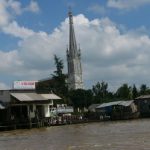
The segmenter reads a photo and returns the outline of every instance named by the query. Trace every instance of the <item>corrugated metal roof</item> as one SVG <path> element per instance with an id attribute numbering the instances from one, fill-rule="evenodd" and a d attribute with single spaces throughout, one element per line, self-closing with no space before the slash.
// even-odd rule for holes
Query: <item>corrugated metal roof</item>
<path id="1" fill-rule="evenodd" d="M 27 101 L 25 102 L 32 101 L 46 101 L 50 99 L 61 99 L 61 98 L 54 94 L 44 94 L 30 93 L 11 93 L 11 95 L 20 101 Z"/>
<path id="2" fill-rule="evenodd" d="M 97 108 L 100 104 L 92 104 L 87 108 L 89 109 L 93 109 Z"/>
<path id="3" fill-rule="evenodd" d="M 150 95 L 142 95 L 136 98 L 137 99 L 150 99 Z"/>
<path id="4" fill-rule="evenodd" d="M 61 99 L 60 97 L 54 94 L 41 94 L 44 98 L 49 99 L 57 100 L 56 99 L 58 100 Z"/>
<path id="5" fill-rule="evenodd" d="M 47 99 L 43 97 L 39 94 L 35 93 L 11 93 L 11 95 L 20 101 L 34 101 L 47 100 Z"/>
<path id="6" fill-rule="evenodd" d="M 115 102 L 104 103 L 97 107 L 97 108 L 101 108 L 111 106 L 116 105 L 120 103 L 120 101 L 113 101 Z"/>
<path id="7" fill-rule="evenodd" d="M 131 105 L 132 102 L 133 104 L 133 100 L 129 100 L 131 101 L 117 101 L 106 103 L 104 103 L 97 107 L 95 108 L 101 108 L 110 106 L 117 105 L 127 106 Z"/>
<path id="8" fill-rule="evenodd" d="M 135 100 L 131 100 L 129 101 L 123 101 L 118 105 L 126 106 L 130 106 L 134 101 Z"/>

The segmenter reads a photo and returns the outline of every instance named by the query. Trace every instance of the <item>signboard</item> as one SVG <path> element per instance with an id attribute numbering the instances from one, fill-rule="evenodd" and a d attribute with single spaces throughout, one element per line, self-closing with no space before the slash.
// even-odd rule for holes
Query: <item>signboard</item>
<path id="1" fill-rule="evenodd" d="M 16 89 L 35 89 L 35 83 L 38 81 L 14 81 L 13 88 Z"/>

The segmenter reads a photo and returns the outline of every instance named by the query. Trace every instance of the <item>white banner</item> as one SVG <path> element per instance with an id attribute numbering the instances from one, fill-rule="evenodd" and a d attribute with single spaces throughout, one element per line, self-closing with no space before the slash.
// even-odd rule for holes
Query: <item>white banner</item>
<path id="1" fill-rule="evenodd" d="M 13 88 L 16 89 L 35 89 L 35 83 L 38 81 L 14 81 L 14 83 Z"/>

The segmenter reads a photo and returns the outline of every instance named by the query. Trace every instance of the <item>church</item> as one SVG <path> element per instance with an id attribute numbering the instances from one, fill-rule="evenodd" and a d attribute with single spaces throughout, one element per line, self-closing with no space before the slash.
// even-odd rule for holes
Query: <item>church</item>
<path id="1" fill-rule="evenodd" d="M 82 72 L 81 55 L 81 51 L 80 48 L 77 47 L 75 34 L 74 30 L 73 21 L 73 16 L 71 11 L 70 10 L 68 14 L 69 16 L 69 47 L 67 49 L 67 57 L 68 73 L 68 89 L 70 90 L 83 89 L 83 85 Z"/>

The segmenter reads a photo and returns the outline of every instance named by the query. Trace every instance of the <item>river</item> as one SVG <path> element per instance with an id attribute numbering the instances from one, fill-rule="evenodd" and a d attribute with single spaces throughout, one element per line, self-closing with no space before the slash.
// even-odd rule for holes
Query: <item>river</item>
<path id="1" fill-rule="evenodd" d="M 4 132 L 0 132 L 0 150 L 150 150 L 150 119 L 137 119 L 139 120 L 120 121 L 106 122 L 90 123 L 71 125 L 60 126 L 56 126 L 45 128 L 26 130 L 17 130 Z"/>

